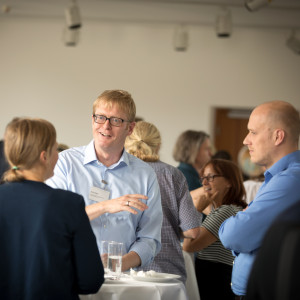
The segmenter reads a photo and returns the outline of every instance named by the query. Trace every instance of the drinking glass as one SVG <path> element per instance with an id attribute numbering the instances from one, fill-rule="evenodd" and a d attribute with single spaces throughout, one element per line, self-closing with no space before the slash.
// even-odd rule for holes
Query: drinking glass
<path id="1" fill-rule="evenodd" d="M 101 259 L 105 273 L 106 274 L 107 274 L 109 270 L 108 269 L 108 247 L 109 241 L 106 241 L 104 240 L 100 242 L 100 251 Z"/>
<path id="2" fill-rule="evenodd" d="M 109 275 L 111 275 L 113 280 L 114 279 L 119 280 L 122 272 L 122 261 L 123 247 L 123 243 L 121 243 L 112 241 L 108 243 L 108 265 Z"/>

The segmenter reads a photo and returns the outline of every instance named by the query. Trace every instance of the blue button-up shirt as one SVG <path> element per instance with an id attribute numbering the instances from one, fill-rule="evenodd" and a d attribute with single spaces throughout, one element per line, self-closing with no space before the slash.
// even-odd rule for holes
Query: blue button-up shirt
<path id="1" fill-rule="evenodd" d="M 141 267 L 152 261 L 154 257 L 161 249 L 161 234 L 162 216 L 161 197 L 156 175 L 152 168 L 146 163 L 124 151 L 119 161 L 111 166 L 107 167 L 98 161 L 96 155 L 93 140 L 89 145 L 70 149 L 64 151 L 59 154 L 59 159 L 55 168 L 53 177 L 45 182 L 50 186 L 72 191 L 81 194 L 84 198 L 86 205 L 97 203 L 89 197 L 92 186 L 109 191 L 109 199 L 113 199 L 128 194 L 142 194 L 147 196 L 149 200 L 142 200 L 150 207 L 143 212 L 139 211 L 137 215 L 124 211 L 114 214 L 106 213 L 91 221 L 91 225 L 97 240 L 99 250 L 101 240 L 112 240 L 124 243 L 126 252 L 134 251 L 140 256 L 142 263 Z"/>
<path id="2" fill-rule="evenodd" d="M 279 218 L 281 213 L 287 208 L 298 202 L 300 206 L 300 195 L 299 191 L 300 183 L 300 151 L 298 150 L 285 156 L 277 162 L 269 169 L 265 173 L 265 181 L 257 193 L 256 197 L 250 204 L 247 210 L 240 212 L 235 216 L 228 219 L 222 224 L 219 230 L 219 237 L 225 248 L 232 250 L 236 257 L 234 263 L 232 275 L 232 290 L 237 295 L 246 295 L 247 283 L 250 271 L 257 252 L 261 246 L 264 235 L 274 221 Z"/>

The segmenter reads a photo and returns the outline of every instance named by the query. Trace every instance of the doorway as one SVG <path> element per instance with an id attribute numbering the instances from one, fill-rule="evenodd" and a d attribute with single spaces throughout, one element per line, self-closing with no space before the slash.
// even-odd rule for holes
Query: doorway
<path id="1" fill-rule="evenodd" d="M 243 146 L 243 141 L 246 136 L 248 132 L 247 127 L 248 122 L 252 109 L 245 109 L 223 108 L 215 108 L 214 135 L 213 140 L 216 151 L 221 150 L 226 150 L 231 156 L 234 162 L 238 163 L 238 156 L 239 152 Z"/>

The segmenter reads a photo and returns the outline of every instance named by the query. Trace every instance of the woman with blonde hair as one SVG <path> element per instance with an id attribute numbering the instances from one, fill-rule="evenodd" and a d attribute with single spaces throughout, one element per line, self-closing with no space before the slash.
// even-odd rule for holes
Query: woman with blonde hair
<path id="1" fill-rule="evenodd" d="M 20 118 L 12 120 L 7 126 L 5 133 L 5 152 L 10 168 L 3 176 L 4 183 L 0 187 L 0 251 L 1 255 L 0 272 L 0 290 L 2 299 L 21 299 L 25 300 L 38 299 L 79 299 L 78 294 L 96 293 L 99 289 L 104 280 L 104 273 L 95 238 L 85 211 L 85 205 L 82 196 L 74 193 L 52 188 L 46 185 L 44 181 L 53 175 L 53 170 L 58 158 L 56 136 L 56 132 L 54 126 L 46 120 L 39 119 Z"/>
<path id="2" fill-rule="evenodd" d="M 161 232 L 161 240 L 162 248 L 152 263 L 143 268 L 143 270 L 154 270 L 158 272 L 177 274 L 181 276 L 180 280 L 186 282 L 186 273 L 180 240 L 183 236 L 187 238 L 195 238 L 198 236 L 201 217 L 197 212 L 194 206 L 190 195 L 185 177 L 178 169 L 159 160 L 159 151 L 161 144 L 161 137 L 157 128 L 153 124 L 142 121 L 137 123 L 131 135 L 127 137 L 125 144 L 126 150 L 131 154 L 136 156 L 149 164 L 154 170 L 157 176 L 160 189 L 163 213 L 163 222 Z"/>

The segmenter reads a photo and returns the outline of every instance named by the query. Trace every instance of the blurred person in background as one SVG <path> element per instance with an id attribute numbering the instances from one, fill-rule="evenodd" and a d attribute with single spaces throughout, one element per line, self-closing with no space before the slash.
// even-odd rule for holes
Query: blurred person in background
<path id="1" fill-rule="evenodd" d="M 209 135 L 204 132 L 200 131 L 187 130 L 182 133 L 178 138 L 175 144 L 173 151 L 173 157 L 175 161 L 179 162 L 178 168 L 184 175 L 187 181 L 190 192 L 202 186 L 199 174 L 204 164 L 211 159 L 212 155 L 211 143 L 210 140 Z"/>
<path id="2" fill-rule="evenodd" d="M 184 176 L 178 169 L 159 160 L 159 152 L 161 145 L 161 136 L 156 126 L 150 123 L 141 121 L 137 123 L 131 135 L 126 138 L 125 147 L 128 152 L 148 163 L 154 170 L 157 176 L 160 188 L 163 213 L 162 238 L 162 248 L 152 263 L 144 267 L 143 270 L 154 270 L 158 272 L 177 274 L 181 276 L 180 280 L 186 282 L 186 273 L 181 245 L 181 241 L 182 237 L 189 238 L 195 238 L 199 235 L 201 215 L 196 210 L 189 192 L 186 180 Z"/>
<path id="3" fill-rule="evenodd" d="M 235 295 L 233 293 L 230 286 L 233 261 L 234 257 L 230 251 L 224 248 L 219 238 L 218 232 L 221 225 L 226 219 L 234 215 L 238 212 L 244 209 L 247 205 L 244 200 L 245 194 L 245 190 L 243 184 L 242 175 L 237 165 L 231 161 L 219 159 L 213 159 L 205 164 L 200 174 L 202 180 L 204 192 L 197 203 L 196 207 L 199 212 L 204 212 L 207 216 L 200 228 L 200 234 L 198 238 L 194 239 L 185 239 L 183 245 L 183 250 L 190 252 L 197 252 L 195 264 L 196 274 L 199 290 L 201 300 L 229 299 L 234 300 Z"/>
<path id="4" fill-rule="evenodd" d="M 212 157 L 212 159 L 223 159 L 232 161 L 232 157 L 230 153 L 228 151 L 224 150 L 220 150 L 216 152 Z"/>
<path id="5" fill-rule="evenodd" d="M 61 152 L 65 150 L 69 149 L 69 146 L 65 144 L 61 143 L 59 143 L 57 149 L 58 152 Z"/>
<path id="6" fill-rule="evenodd" d="M 246 201 L 248 205 L 254 199 L 256 194 L 261 186 L 264 180 L 264 174 L 265 168 L 253 163 L 250 156 L 248 148 L 244 145 L 240 150 L 238 154 L 238 164 L 242 172 L 244 180 L 244 185 L 246 192 Z"/>
<path id="7" fill-rule="evenodd" d="M 179 164 L 178 168 L 184 175 L 187 181 L 192 198 L 195 206 L 203 194 L 204 192 L 202 187 L 202 183 L 200 177 L 200 173 L 203 166 L 211 159 L 212 155 L 212 147 L 209 135 L 202 131 L 187 130 L 180 135 L 177 140 L 173 152 L 173 158 L 180 163 Z M 205 213 L 202 213 L 204 221 L 206 216 Z"/>

